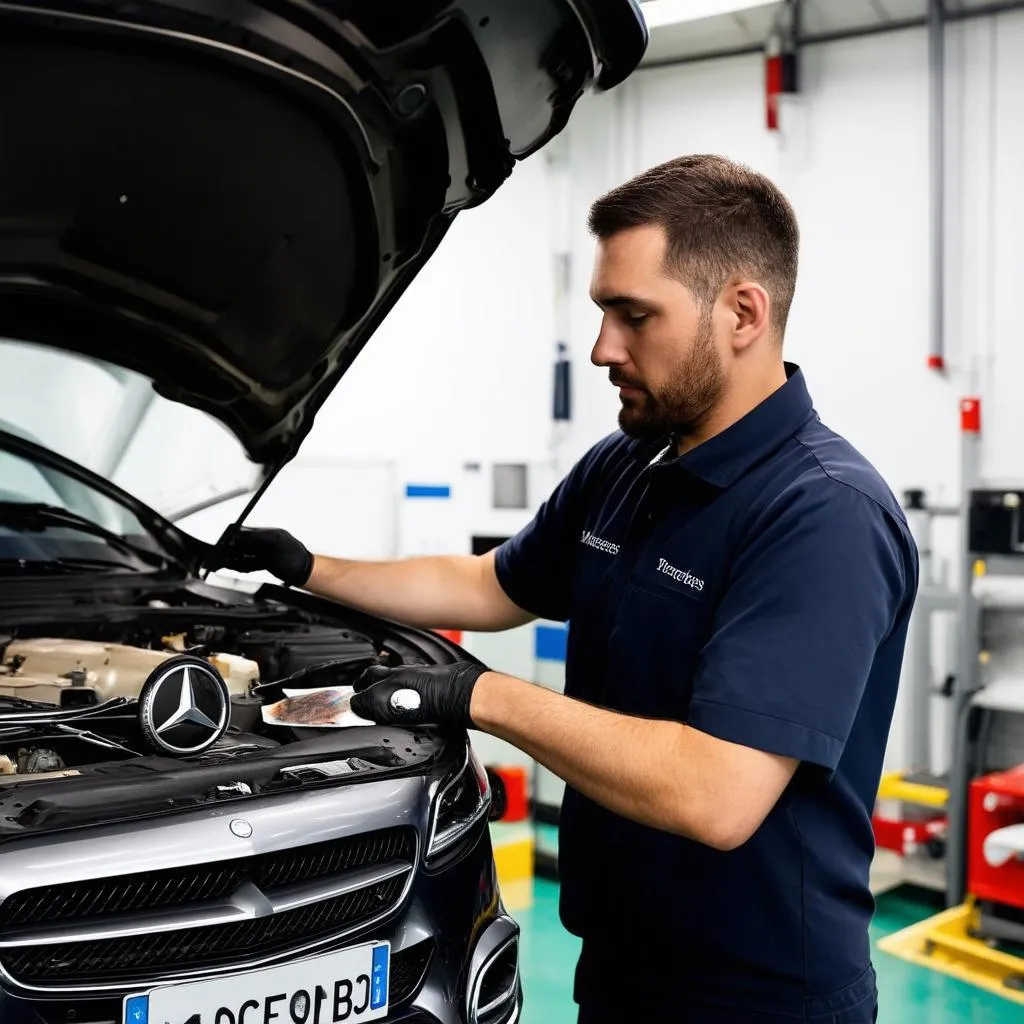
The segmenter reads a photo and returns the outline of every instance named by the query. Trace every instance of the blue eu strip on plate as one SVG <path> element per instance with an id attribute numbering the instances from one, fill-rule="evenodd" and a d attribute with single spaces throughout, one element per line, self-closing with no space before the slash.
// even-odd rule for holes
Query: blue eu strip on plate
<path id="1" fill-rule="evenodd" d="M 149 999 L 148 995 L 130 996 L 125 1005 L 124 1016 L 125 1024 L 149 1024 Z"/>
<path id="2" fill-rule="evenodd" d="M 372 963 L 372 978 L 371 1009 L 378 1009 L 386 1004 L 388 996 L 388 972 L 389 950 L 388 946 L 379 946 L 374 949 Z"/>

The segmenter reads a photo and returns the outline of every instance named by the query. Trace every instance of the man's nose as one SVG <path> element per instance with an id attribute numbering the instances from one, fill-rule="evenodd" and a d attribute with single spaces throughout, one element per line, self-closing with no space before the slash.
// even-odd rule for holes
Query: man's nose
<path id="1" fill-rule="evenodd" d="M 591 353 L 591 362 L 596 366 L 606 366 L 622 365 L 628 361 L 628 353 L 613 325 L 605 317 Z"/>

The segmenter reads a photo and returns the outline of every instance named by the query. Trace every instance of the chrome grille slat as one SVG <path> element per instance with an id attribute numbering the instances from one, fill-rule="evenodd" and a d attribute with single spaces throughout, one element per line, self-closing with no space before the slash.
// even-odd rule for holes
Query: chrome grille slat
<path id="1" fill-rule="evenodd" d="M 0 905 L 0 930 L 12 926 L 51 920 L 67 920 L 92 916 L 97 913 L 120 913 L 135 910 L 149 910 L 176 903 L 196 901 L 229 894 L 243 880 L 239 874 L 216 866 L 211 871 L 207 865 L 199 865 L 194 869 L 177 869 L 167 877 L 115 878 L 24 891 L 15 894 Z"/>
<path id="2" fill-rule="evenodd" d="M 208 928 L 149 934 L 96 942 L 46 946 L 28 945 L 3 950 L 3 963 L 12 977 L 24 983 L 55 982 L 66 985 L 104 981 L 126 981 L 149 974 L 188 967 L 226 965 L 251 954 L 268 955 L 286 952 L 295 941 L 306 941 L 332 934 L 340 927 L 354 927 L 377 916 L 383 907 L 393 904 L 403 892 L 403 878 L 393 878 L 374 886 L 325 901 L 267 917 Z"/>
<path id="3" fill-rule="evenodd" d="M 31 945 L 55 945 L 73 942 L 99 941 L 143 934 L 215 926 L 292 910 L 302 906 L 327 900 L 395 878 L 407 876 L 413 869 L 408 861 L 393 860 L 383 864 L 319 877 L 312 882 L 298 882 L 263 893 L 251 883 L 245 883 L 227 900 L 148 911 L 145 916 L 137 914 L 96 916 L 71 923 L 64 921 L 42 926 L 24 926 L 0 933 L 0 956 L 3 949 Z"/>
<path id="4" fill-rule="evenodd" d="M 225 862 L 159 870 L 135 876 L 94 879 L 14 892 L 0 906 L 0 966 L 16 983 L 55 990 L 83 984 L 124 983 L 156 974 L 208 971 L 242 961 L 274 957 L 295 948 L 352 931 L 395 910 L 407 890 L 416 863 L 417 835 L 411 827 L 397 827 Z"/>

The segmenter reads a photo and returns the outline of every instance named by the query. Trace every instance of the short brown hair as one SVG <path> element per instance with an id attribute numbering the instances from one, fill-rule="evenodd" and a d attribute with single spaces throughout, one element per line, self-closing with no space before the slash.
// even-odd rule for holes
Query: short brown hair
<path id="1" fill-rule="evenodd" d="M 660 164 L 634 177 L 597 200 L 591 207 L 588 223 L 591 232 L 601 240 L 631 228 L 659 224 L 666 232 L 669 265 L 693 293 L 702 308 L 709 309 L 732 274 L 739 273 L 759 282 L 771 296 L 771 324 L 781 338 L 784 331 L 794 293 L 798 266 L 799 233 L 795 213 L 783 193 L 769 179 L 745 166 L 716 155 L 688 155 Z"/>

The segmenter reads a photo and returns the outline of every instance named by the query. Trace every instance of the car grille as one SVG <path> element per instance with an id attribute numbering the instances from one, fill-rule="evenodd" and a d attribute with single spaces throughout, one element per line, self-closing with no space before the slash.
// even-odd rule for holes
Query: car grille
<path id="1" fill-rule="evenodd" d="M 428 939 L 395 953 L 391 958 L 389 1000 L 390 1006 L 396 1006 L 415 995 L 421 987 L 431 963 L 435 948 L 434 939 Z"/>
<path id="2" fill-rule="evenodd" d="M 155 974 L 173 975 L 258 961 L 355 931 L 392 913 L 400 903 L 416 860 L 416 832 L 397 827 L 310 846 L 205 865 L 44 887 L 15 893 L 0 905 L 0 961 L 10 977 L 28 986 L 57 988 L 133 982 Z M 259 907 L 241 920 L 223 922 L 224 907 Z M 161 920 L 168 922 L 162 931 L 153 924 Z"/>
<path id="3" fill-rule="evenodd" d="M 389 1006 L 396 1009 L 413 998 L 421 989 L 431 964 L 437 946 L 433 939 L 427 939 L 392 954 L 390 965 Z M 79 998 L 75 1004 L 74 1019 L 81 1021 L 98 1021 L 113 1022 L 121 1019 L 123 1010 L 122 1001 L 108 998 L 86 999 Z M 67 1024 L 70 1019 L 67 1000 L 33 1001 L 32 1008 L 43 1024 Z M 418 1021 L 422 1020 L 434 1022 L 434 1018 L 414 1016 L 402 1020 Z"/>

